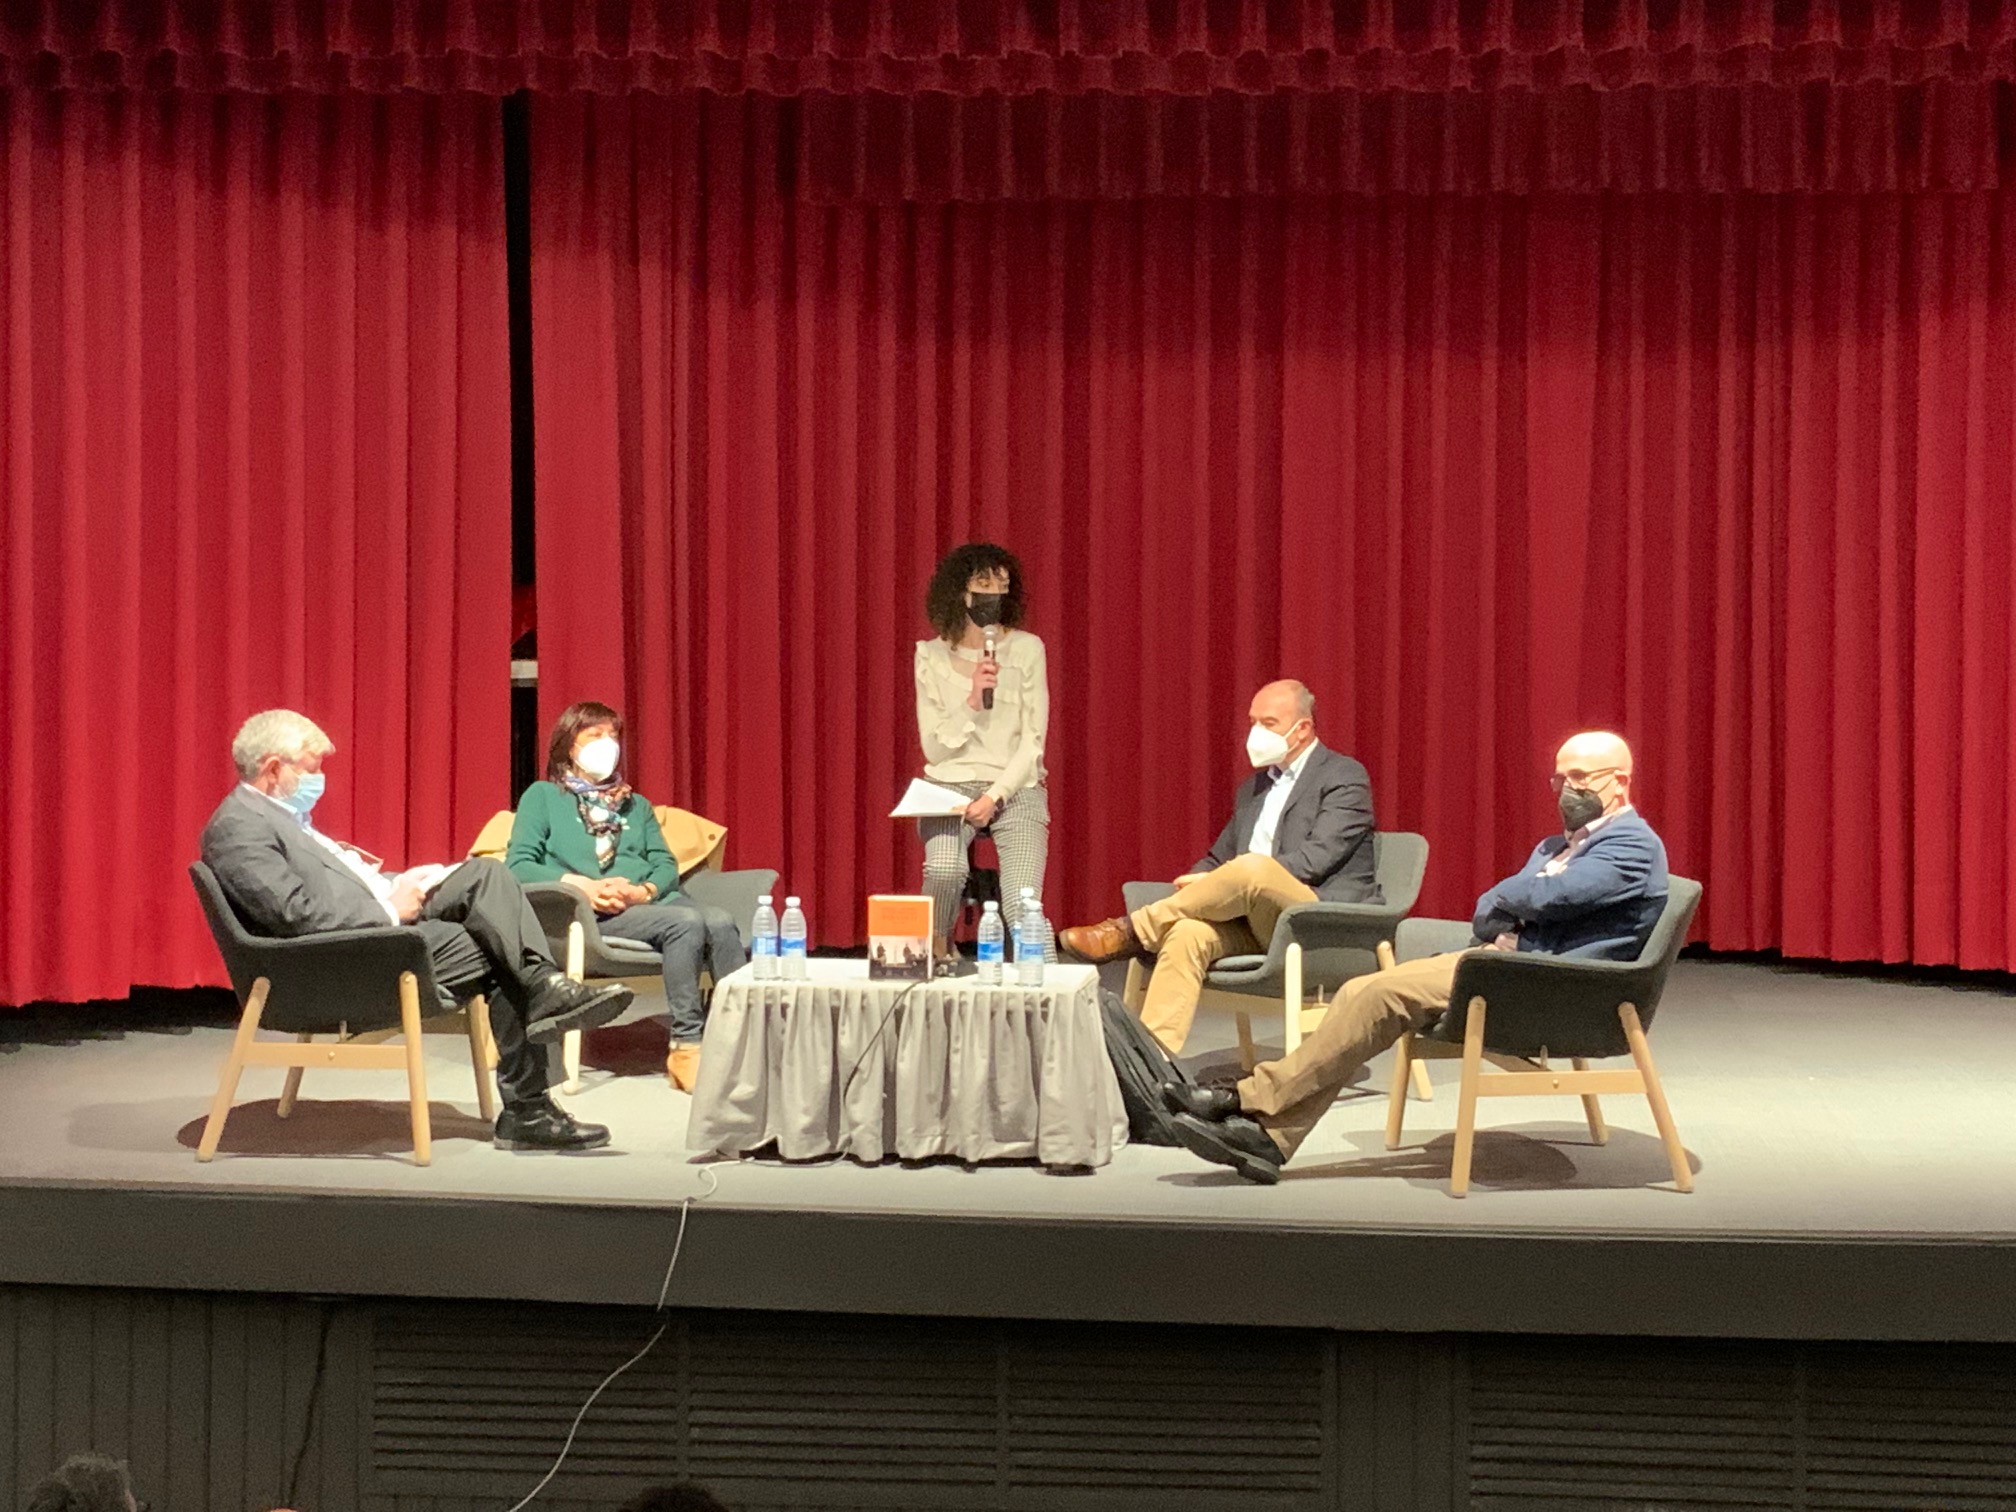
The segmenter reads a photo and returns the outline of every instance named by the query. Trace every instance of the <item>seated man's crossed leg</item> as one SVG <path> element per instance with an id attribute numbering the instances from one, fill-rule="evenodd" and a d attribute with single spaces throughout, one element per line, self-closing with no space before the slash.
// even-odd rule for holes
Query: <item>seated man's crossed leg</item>
<path id="1" fill-rule="evenodd" d="M 1139 948 L 1157 957 L 1139 1013 L 1144 1025 L 1171 1054 L 1178 1053 L 1186 1041 L 1207 973 L 1217 961 L 1230 956 L 1265 952 L 1281 914 L 1292 905 L 1317 901 L 1315 891 L 1295 878 L 1274 858 L 1248 853 L 1187 882 L 1173 894 L 1114 923 L 1124 927 Z"/>

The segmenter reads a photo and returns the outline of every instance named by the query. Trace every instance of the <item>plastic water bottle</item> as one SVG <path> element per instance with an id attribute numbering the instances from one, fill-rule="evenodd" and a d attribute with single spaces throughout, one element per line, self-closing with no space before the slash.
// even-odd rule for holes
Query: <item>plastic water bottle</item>
<path id="1" fill-rule="evenodd" d="M 786 980 L 798 981 L 807 979 L 807 954 L 808 932 L 806 917 L 801 907 L 801 900 L 795 896 L 787 896 L 781 929 L 780 946 L 781 977 Z"/>
<path id="2" fill-rule="evenodd" d="M 1004 970 L 1005 927 L 997 902 L 990 900 L 983 905 L 983 913 L 979 926 L 977 951 L 978 979 L 982 984 L 999 985 L 1003 982 Z"/>
<path id="3" fill-rule="evenodd" d="M 1049 926 L 1043 915 L 1033 888 L 1023 888 L 1022 893 L 1022 909 L 1018 923 L 1016 949 L 1017 981 L 1021 987 L 1040 987 L 1043 983 L 1045 958 L 1049 940 Z"/>
<path id="4" fill-rule="evenodd" d="M 780 943 L 778 917 L 774 909 L 772 895 L 762 895 L 752 924 L 751 935 L 751 960 L 753 975 L 757 980 L 773 980 L 778 976 Z"/>

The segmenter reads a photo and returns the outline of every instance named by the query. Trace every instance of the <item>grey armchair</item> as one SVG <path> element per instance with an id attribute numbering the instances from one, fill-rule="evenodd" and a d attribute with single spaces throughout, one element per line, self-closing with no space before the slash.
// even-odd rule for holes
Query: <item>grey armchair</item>
<path id="1" fill-rule="evenodd" d="M 243 1010 L 196 1154 L 205 1163 L 215 1156 L 245 1065 L 271 1065 L 289 1068 L 277 1111 L 283 1119 L 291 1114 L 305 1069 L 403 1069 L 407 1075 L 415 1163 L 426 1166 L 431 1161 L 431 1127 L 421 1036 L 424 1020 L 447 1012 L 437 992 L 424 937 L 417 930 L 384 928 L 351 929 L 285 939 L 257 936 L 245 927 L 210 867 L 199 861 L 190 866 L 191 879 Z M 487 1122 L 498 1116 L 489 1072 L 495 1059 L 486 998 L 476 994 L 458 1006 L 469 1041 L 480 1112 Z M 261 1041 L 261 1028 L 293 1034 L 292 1042 Z M 403 1046 L 383 1043 L 396 1034 L 404 1037 Z M 332 1035 L 332 1043 L 315 1044 L 317 1034 Z"/>
<path id="2" fill-rule="evenodd" d="M 1206 978 L 1199 1005 L 1237 1014 L 1242 1063 L 1249 1072 L 1256 1063 L 1250 1017 L 1261 999 L 1280 1003 L 1285 1050 L 1293 1050 L 1324 1013 L 1323 998 L 1345 982 L 1380 968 L 1380 946 L 1387 945 L 1418 898 L 1429 854 L 1425 837 L 1408 832 L 1383 832 L 1373 835 L 1375 873 L 1383 900 L 1376 904 L 1318 902 L 1292 907 L 1283 913 L 1264 954 L 1222 958 Z M 1130 913 L 1170 895 L 1175 889 L 1167 883 L 1131 882 L 1122 889 Z M 1152 961 L 1131 964 L 1126 994 L 1130 1006 L 1138 1010 Z"/>
<path id="3" fill-rule="evenodd" d="M 1450 1190 L 1455 1197 L 1466 1195 L 1471 1173 L 1477 1099 L 1489 1096 L 1579 1095 L 1593 1142 L 1601 1146 L 1609 1134 L 1599 1106 L 1599 1093 L 1636 1092 L 1646 1096 L 1679 1192 L 1693 1190 L 1692 1173 L 1652 1059 L 1647 1037 L 1673 963 L 1684 942 L 1702 892 L 1699 882 L 1673 875 L 1665 908 L 1635 961 L 1606 961 L 1480 950 L 1462 956 L 1448 1009 L 1428 1029 L 1401 1037 L 1396 1055 L 1386 1134 L 1387 1149 L 1397 1149 L 1403 1128 L 1406 1080 L 1424 1058 L 1461 1059 L 1462 1073 Z M 1398 933 L 1399 959 L 1417 959 L 1470 944 L 1470 928 L 1448 921 L 1408 921 Z M 1590 1070 L 1588 1060 L 1630 1055 L 1631 1069 Z M 1556 1070 L 1549 1059 L 1568 1058 L 1572 1070 Z M 1484 1072 L 1486 1061 L 1501 1069 Z"/>

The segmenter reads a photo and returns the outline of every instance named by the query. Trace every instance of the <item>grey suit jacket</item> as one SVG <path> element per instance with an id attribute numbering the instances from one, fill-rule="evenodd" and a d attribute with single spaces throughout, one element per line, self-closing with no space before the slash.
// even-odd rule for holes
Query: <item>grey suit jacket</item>
<path id="1" fill-rule="evenodd" d="M 201 835 L 201 853 L 243 919 L 255 932 L 278 937 L 293 937 L 340 929 L 393 926 L 386 912 L 368 886 L 274 802 L 240 784 L 220 802 Z"/>
<path id="2" fill-rule="evenodd" d="M 1277 827 L 1274 854 L 1288 872 L 1312 888 L 1322 900 L 1337 902 L 1381 902 L 1374 866 L 1372 799 L 1368 773 L 1358 761 L 1318 743 L 1311 751 Z M 1231 819 L 1193 871 L 1208 871 L 1246 852 L 1264 801 L 1263 773 L 1257 772 L 1241 784 Z"/>

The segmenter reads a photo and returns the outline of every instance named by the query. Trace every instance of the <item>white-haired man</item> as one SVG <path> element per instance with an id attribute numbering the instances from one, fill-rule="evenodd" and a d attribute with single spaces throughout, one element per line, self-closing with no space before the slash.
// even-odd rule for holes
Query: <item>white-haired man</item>
<path id="1" fill-rule="evenodd" d="M 270 936 L 292 937 L 341 929 L 412 927 L 425 936 L 438 989 L 457 1001 L 479 992 L 494 992 L 492 1019 L 504 1105 L 493 1136 L 502 1149 L 583 1150 L 607 1144 L 608 1129 L 575 1121 L 549 1098 L 545 1057 L 532 1046 L 612 1021 L 632 999 L 627 987 L 573 982 L 556 968 L 535 913 L 513 875 L 498 861 L 477 860 L 387 874 L 378 859 L 318 831 L 310 817 L 325 788 L 324 763 L 335 747 L 323 731 L 303 715 L 284 709 L 256 713 L 239 729 L 231 750 L 241 781 L 218 806 L 202 834 L 201 854 L 248 927 Z"/>

